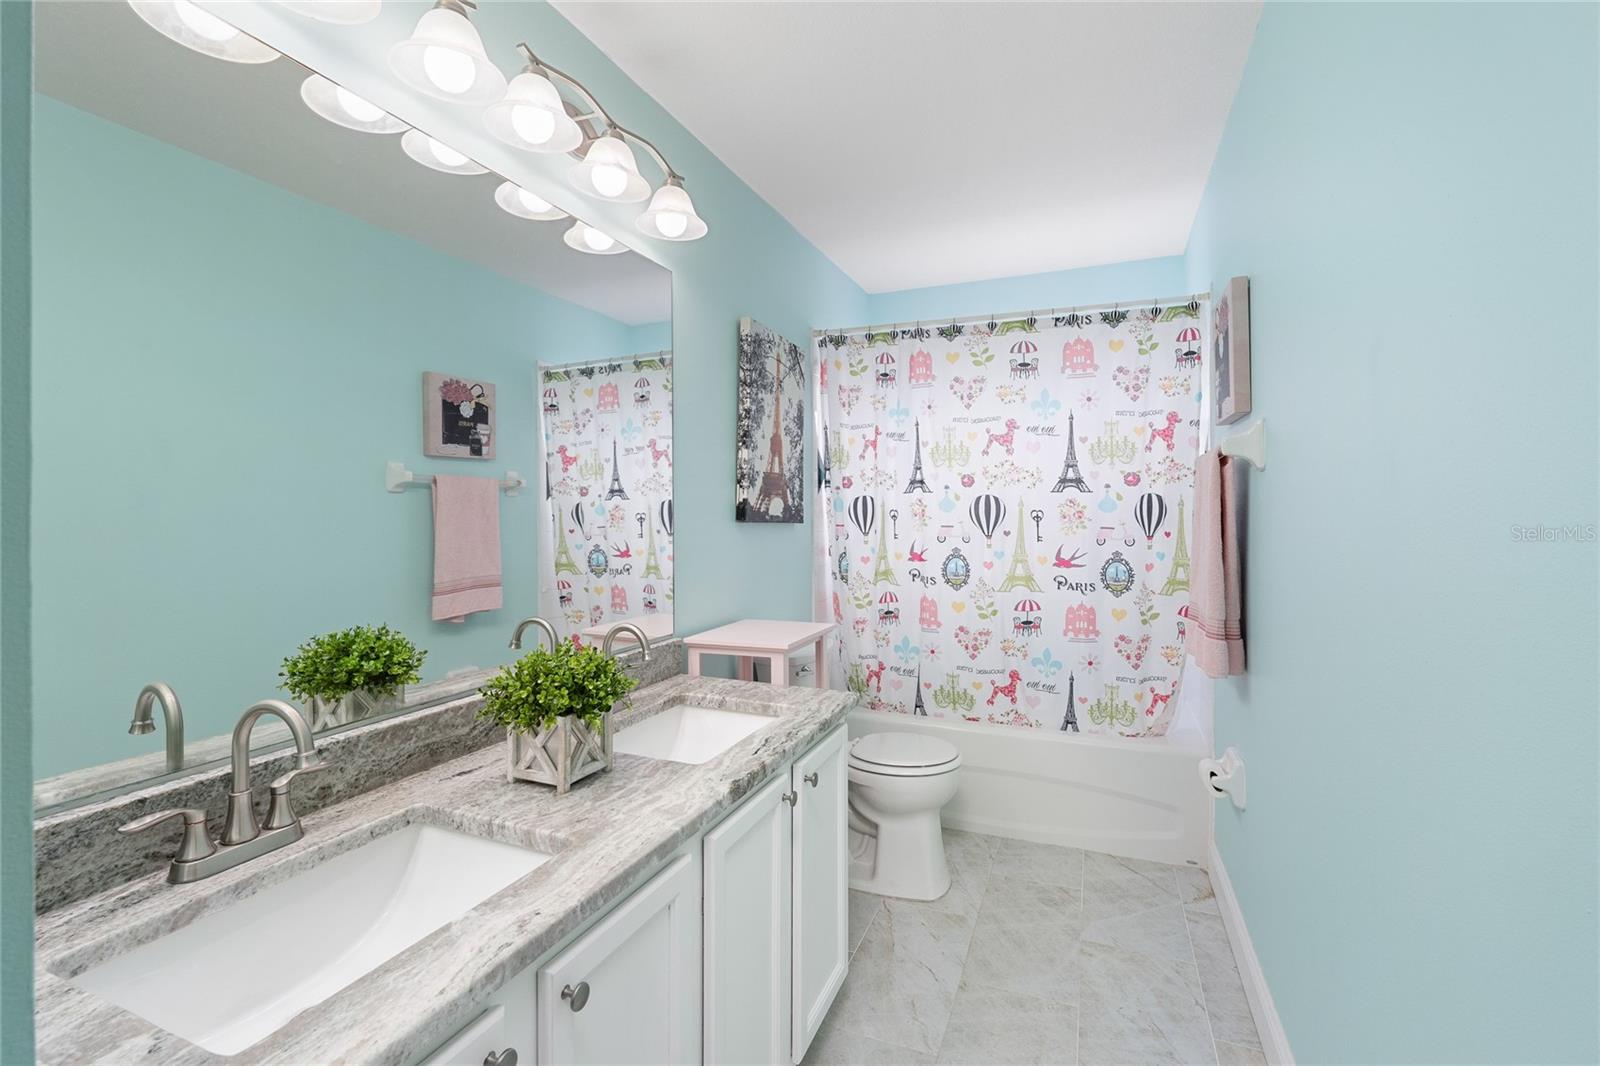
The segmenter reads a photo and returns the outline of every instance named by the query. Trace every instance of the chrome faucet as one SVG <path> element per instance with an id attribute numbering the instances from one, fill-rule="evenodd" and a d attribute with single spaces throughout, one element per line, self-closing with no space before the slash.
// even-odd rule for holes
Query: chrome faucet
<path id="1" fill-rule="evenodd" d="M 259 702 L 248 708 L 235 727 L 232 739 L 232 774 L 224 832 L 220 842 L 213 842 L 207 830 L 205 811 L 192 808 L 169 809 L 149 814 L 119 827 L 121 833 L 139 832 L 172 818 L 183 818 L 184 834 L 180 848 L 168 869 L 169 883 L 193 883 L 301 839 L 305 831 L 289 800 L 290 783 L 301 774 L 327 768 L 315 747 L 310 728 L 298 709 L 276 698 Z M 257 720 L 267 715 L 278 715 L 288 726 L 296 744 L 296 766 L 271 782 L 269 808 L 265 826 L 258 823 L 249 783 L 249 739 Z"/>
<path id="2" fill-rule="evenodd" d="M 642 650 L 642 661 L 648 661 L 650 657 L 651 646 L 648 638 L 640 626 L 631 622 L 619 622 L 608 629 L 603 641 L 602 650 L 604 654 L 611 655 L 611 650 L 615 640 L 620 634 L 626 634 L 632 636 L 639 644 Z"/>
<path id="3" fill-rule="evenodd" d="M 159 702 L 163 712 L 166 747 L 166 769 L 168 773 L 183 769 L 185 760 L 184 721 L 180 702 L 171 686 L 160 681 L 145 685 L 138 695 L 128 731 L 130 735 L 146 735 L 155 731 L 153 716 L 153 704 Z"/>
<path id="4" fill-rule="evenodd" d="M 559 639 L 553 625 L 541 617 L 533 616 L 521 621 L 516 628 L 509 643 L 509 647 L 514 650 L 520 650 L 522 646 L 522 637 L 528 627 L 533 626 L 540 628 L 548 639 L 550 650 L 555 651 Z"/>

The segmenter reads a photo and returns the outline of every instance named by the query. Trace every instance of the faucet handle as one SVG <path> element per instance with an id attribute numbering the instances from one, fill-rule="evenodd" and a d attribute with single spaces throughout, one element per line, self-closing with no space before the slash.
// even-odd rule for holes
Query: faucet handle
<path id="1" fill-rule="evenodd" d="M 175 862 L 193 862 L 213 854 L 216 849 L 206 829 L 207 816 L 204 810 L 190 808 L 172 808 L 143 816 L 118 827 L 118 833 L 129 834 L 144 831 L 172 818 L 183 818 L 184 834 Z"/>
<path id="2" fill-rule="evenodd" d="M 270 782 L 270 802 L 267 820 L 263 828 L 268 830 L 285 828 L 296 823 L 298 818 L 290 803 L 289 790 L 294 779 L 303 774 L 317 772 L 328 768 L 327 761 L 319 761 L 292 769 Z"/>

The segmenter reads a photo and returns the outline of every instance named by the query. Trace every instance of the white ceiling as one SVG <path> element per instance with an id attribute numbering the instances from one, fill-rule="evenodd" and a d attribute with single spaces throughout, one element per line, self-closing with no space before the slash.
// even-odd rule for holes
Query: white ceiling
<path id="1" fill-rule="evenodd" d="M 260 66 L 221 62 L 178 46 L 144 24 L 126 3 L 103 0 L 55 0 L 35 8 L 35 87 L 40 91 L 129 128 L 227 166 L 632 326 L 671 320 L 671 275 L 666 269 L 634 253 L 597 257 L 570 250 L 560 239 L 568 223 L 518 220 L 496 207 L 491 197 L 500 179 L 492 174 L 470 177 L 441 174 L 413 162 L 402 152 L 399 135 L 380 136 L 345 130 L 314 115 L 298 97 L 307 70 L 286 56 Z"/>
<path id="2" fill-rule="evenodd" d="M 556 8 L 867 292 L 881 292 L 1182 254 L 1257 22 L 1260 3 L 1064 3 L 582 2 L 555 0 Z"/>

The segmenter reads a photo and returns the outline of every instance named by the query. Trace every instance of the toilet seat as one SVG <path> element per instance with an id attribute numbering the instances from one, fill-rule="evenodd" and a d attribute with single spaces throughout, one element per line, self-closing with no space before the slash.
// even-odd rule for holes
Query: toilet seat
<path id="1" fill-rule="evenodd" d="M 959 752 L 951 743 L 935 738 L 913 733 L 875 733 L 855 739 L 849 748 L 848 761 L 850 767 L 860 772 L 891 777 L 928 777 L 956 771 L 960 766 Z"/>

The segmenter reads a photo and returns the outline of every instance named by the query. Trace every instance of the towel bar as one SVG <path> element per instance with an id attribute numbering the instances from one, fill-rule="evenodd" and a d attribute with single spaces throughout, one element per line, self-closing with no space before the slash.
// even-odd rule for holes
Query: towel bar
<path id="1" fill-rule="evenodd" d="M 429 475 L 417 475 L 405 467 L 402 462 L 391 461 L 386 464 L 385 484 L 388 492 L 398 493 L 408 486 L 432 486 L 435 477 Z M 509 496 L 515 496 L 528 482 L 513 470 L 508 470 L 504 479 L 500 481 L 500 488 Z"/>
<path id="2" fill-rule="evenodd" d="M 1249 427 L 1241 432 L 1221 441 L 1219 447 L 1222 454 L 1243 459 L 1259 470 L 1264 470 L 1266 463 L 1266 442 L 1264 424 L 1264 419 L 1258 419 Z"/>

